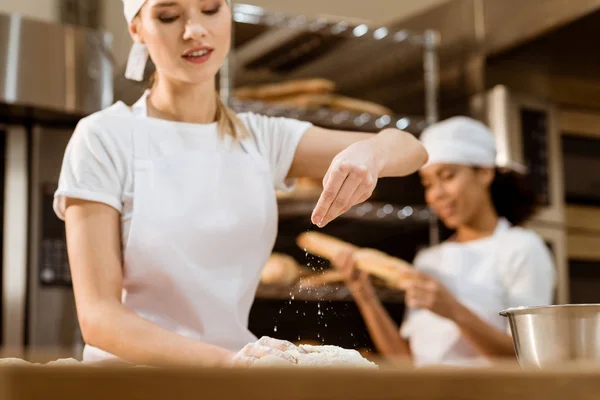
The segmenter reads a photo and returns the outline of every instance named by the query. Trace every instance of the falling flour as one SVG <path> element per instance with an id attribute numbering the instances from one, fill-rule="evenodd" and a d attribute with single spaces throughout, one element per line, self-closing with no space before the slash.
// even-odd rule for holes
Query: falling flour
<path id="1" fill-rule="evenodd" d="M 313 367 L 339 367 L 362 368 L 379 368 L 376 364 L 364 358 L 358 351 L 329 345 L 318 346 L 308 345 L 301 345 L 298 347 L 285 352 L 296 358 L 298 364 L 292 364 L 278 356 L 270 356 L 264 357 L 255 362 L 253 366 L 290 366 Z M 298 349 L 306 350 L 306 353 L 302 353 Z"/>

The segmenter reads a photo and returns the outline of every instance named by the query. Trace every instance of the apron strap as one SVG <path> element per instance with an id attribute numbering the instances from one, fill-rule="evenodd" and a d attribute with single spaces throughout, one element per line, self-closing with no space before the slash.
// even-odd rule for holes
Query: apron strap
<path id="1" fill-rule="evenodd" d="M 147 97 L 149 93 L 148 89 L 144 93 L 136 102 L 132 107 L 133 116 L 139 119 L 134 125 L 132 141 L 134 159 L 148 159 L 150 154 L 149 149 L 149 139 L 146 130 L 145 122 L 147 121 Z"/>

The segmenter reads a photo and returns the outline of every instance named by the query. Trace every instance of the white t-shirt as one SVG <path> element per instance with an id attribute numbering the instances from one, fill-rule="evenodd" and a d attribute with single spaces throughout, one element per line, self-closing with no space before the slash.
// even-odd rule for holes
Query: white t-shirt
<path id="1" fill-rule="evenodd" d="M 415 267 L 434 278 L 447 287 L 460 302 L 494 327 L 509 333 L 508 321 L 498 313 L 510 307 L 547 305 L 552 304 L 556 279 L 556 272 L 550 251 L 537 233 L 518 227 L 511 227 L 507 220 L 500 219 L 494 234 L 486 238 L 465 243 L 447 242 L 419 252 L 414 261 Z M 401 329 L 401 335 L 409 340 L 416 365 L 439 364 L 479 364 L 488 362 L 462 335 L 456 324 L 427 310 L 413 309 L 408 311 Z"/>
<path id="2" fill-rule="evenodd" d="M 144 118 L 148 121 L 156 120 L 157 125 L 166 121 L 136 115 L 124 102 L 118 102 L 108 108 L 80 120 L 66 149 L 54 203 L 55 214 L 64 220 L 65 200 L 68 197 L 104 203 L 121 212 L 123 247 L 128 236 L 133 208 L 133 163 L 132 128 L 138 118 Z M 252 113 L 244 113 L 238 115 L 253 140 L 250 141 L 269 164 L 274 187 L 280 190 L 290 190 L 294 182 L 286 179 L 300 139 L 312 124 L 307 122 L 284 118 L 263 116 Z M 206 124 L 195 124 L 177 123 L 177 132 L 162 135 L 151 131 L 150 156 L 154 157 L 167 156 L 193 150 L 217 148 L 226 144 L 219 136 L 216 123 Z"/>

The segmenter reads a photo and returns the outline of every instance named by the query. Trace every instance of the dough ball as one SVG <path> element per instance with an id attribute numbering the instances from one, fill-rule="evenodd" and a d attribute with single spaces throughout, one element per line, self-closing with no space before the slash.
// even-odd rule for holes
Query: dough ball
<path id="1" fill-rule="evenodd" d="M 321 368 L 325 367 L 348 368 L 378 368 L 377 364 L 373 363 L 362 356 L 358 351 L 350 349 L 345 349 L 337 346 L 325 345 L 301 345 L 285 352 L 297 358 L 297 364 L 292 364 L 278 356 L 267 356 L 260 359 L 253 364 L 253 366 L 276 367 L 288 366 Z M 306 353 L 301 352 L 300 349 L 304 350 Z"/>
<path id="2" fill-rule="evenodd" d="M 77 360 L 72 358 L 65 359 L 67 358 L 63 359 L 60 359 L 46 363 L 45 366 L 63 366 L 78 365 L 82 364 Z"/>

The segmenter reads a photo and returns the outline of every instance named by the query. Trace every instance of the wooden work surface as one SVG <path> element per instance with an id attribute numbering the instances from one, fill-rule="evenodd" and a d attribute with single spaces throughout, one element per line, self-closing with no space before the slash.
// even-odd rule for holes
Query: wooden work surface
<path id="1" fill-rule="evenodd" d="M 404 367 L 386 367 L 379 370 L 345 370 L 289 368 L 285 369 L 258 368 L 244 370 L 236 369 L 164 370 L 140 368 L 55 367 L 8 367 L 0 368 L 0 394 L 2 399 L 36 400 L 40 399 L 59 400 L 141 399 L 148 400 L 202 399 L 287 400 L 375 400 L 379 399 L 460 400 L 480 399 L 491 400 L 509 400 L 597 399 L 600 392 L 600 368 L 570 367 L 542 371 L 521 369 L 518 365 L 511 365 L 482 369 L 462 368 L 415 369 Z"/>

